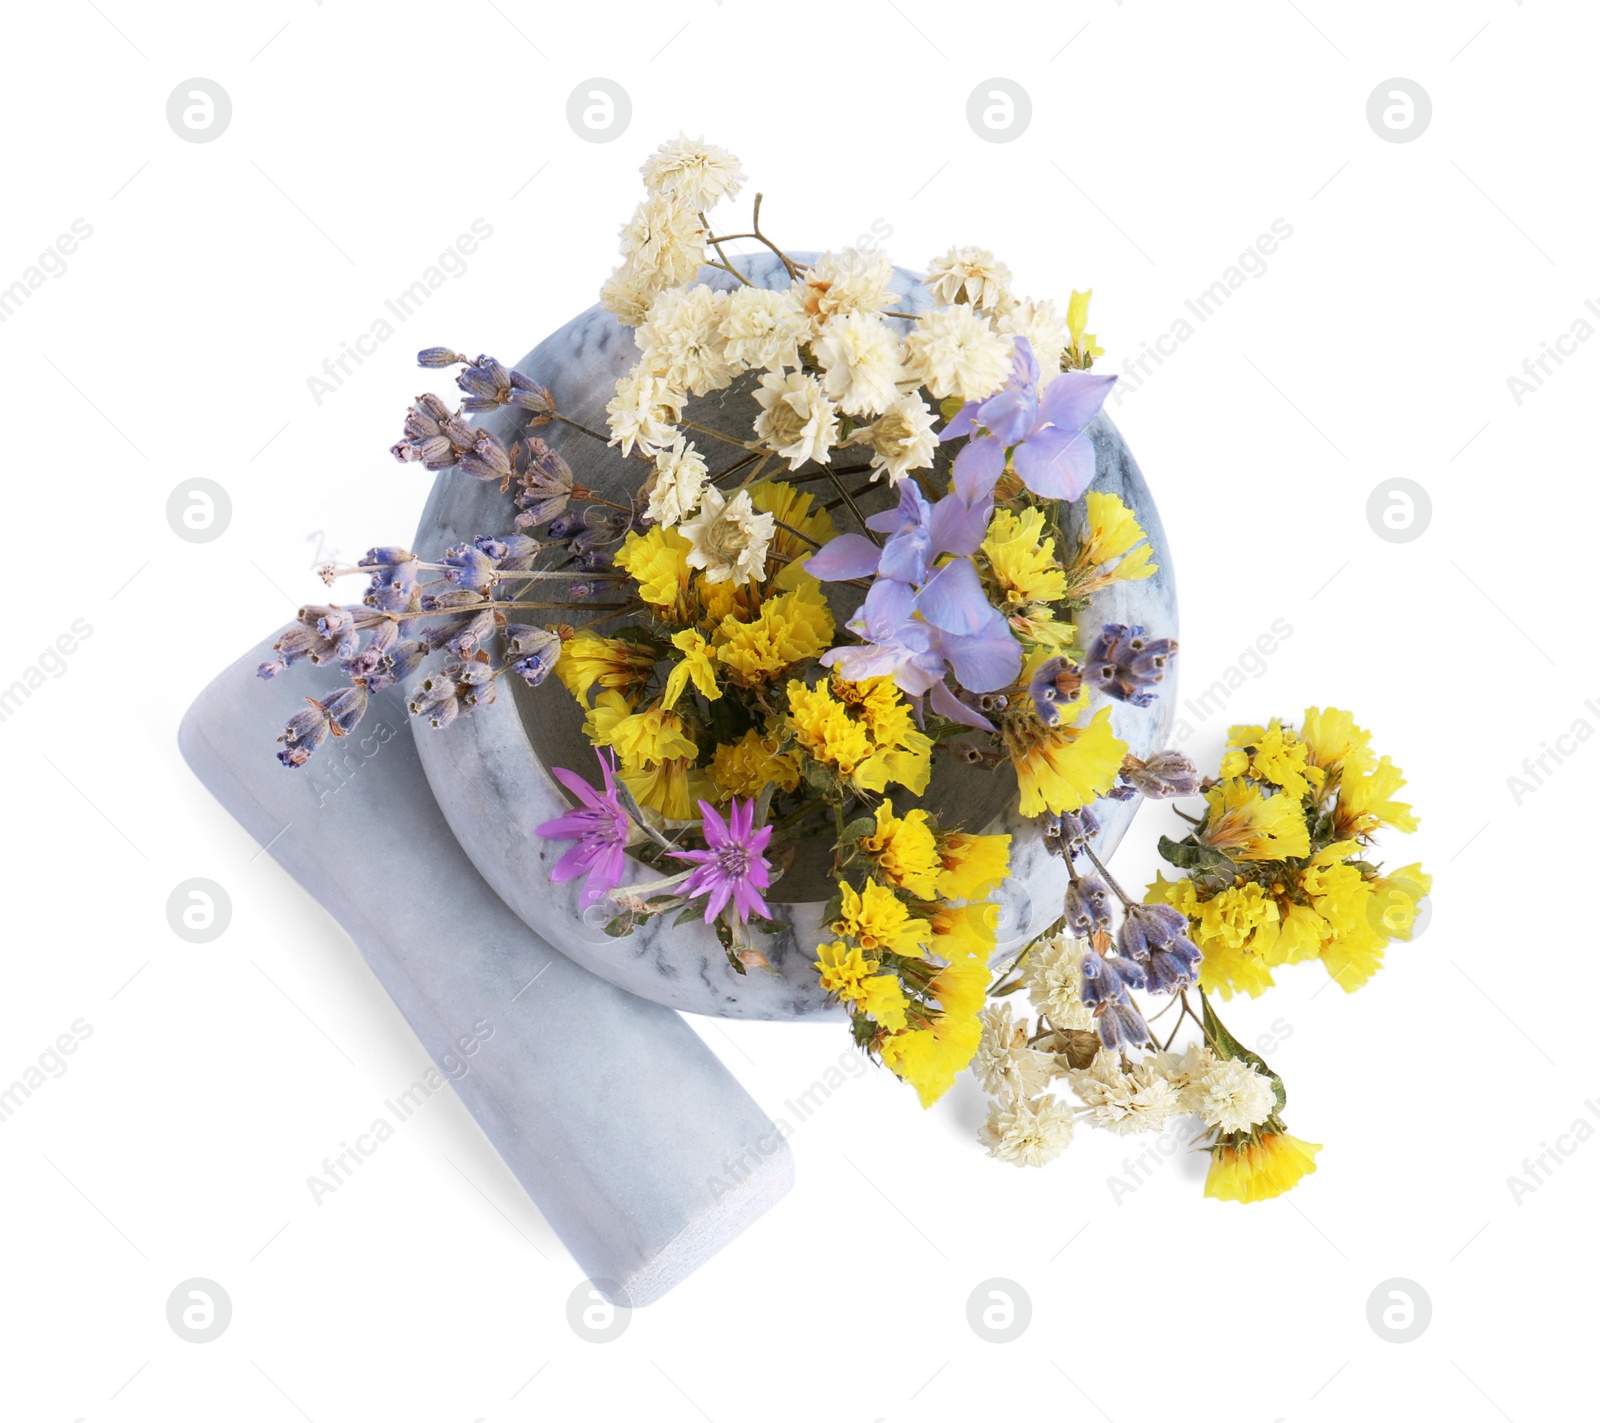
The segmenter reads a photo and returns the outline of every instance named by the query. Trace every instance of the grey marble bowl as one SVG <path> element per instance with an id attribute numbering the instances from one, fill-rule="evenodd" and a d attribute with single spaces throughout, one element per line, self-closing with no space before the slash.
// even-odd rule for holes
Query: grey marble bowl
<path id="1" fill-rule="evenodd" d="M 441 732 L 414 721 L 421 763 L 452 830 L 483 877 L 521 918 L 563 953 L 604 979 L 653 1001 L 686 1011 L 739 1018 L 790 1019 L 837 1011 L 821 993 L 811 961 L 824 934 L 821 909 L 830 891 L 818 868 L 798 867 L 779 882 L 769 899 L 784 928 L 761 943 L 776 972 L 734 973 L 709 926 L 658 921 L 620 940 L 603 933 L 608 911 L 580 907 L 581 883 L 552 884 L 548 872 L 567 844 L 541 840 L 534 829 L 570 803 L 548 769 L 552 764 L 595 775 L 594 755 L 581 734 L 582 712 L 553 677 L 540 689 L 514 688 Z M 923 803 L 970 829 L 1012 834 L 1011 876 L 999 892 L 1001 950 L 1019 945 L 1058 917 L 1066 881 L 1063 863 L 1048 854 L 1038 827 L 1015 810 L 1015 776 L 951 765 L 940 768 Z M 1177 636 L 1176 598 L 1169 547 L 1147 487 L 1120 433 L 1104 414 L 1091 427 L 1098 464 L 1093 488 L 1122 496 L 1149 535 L 1161 572 L 1144 581 L 1116 584 L 1099 594 L 1081 622 L 1091 637 L 1102 623 L 1142 624 L 1152 637 Z M 631 331 L 596 305 L 541 342 L 516 367 L 549 387 L 564 415 L 601 430 L 615 383 L 638 359 Z M 495 487 L 447 470 L 438 475 L 413 546 L 430 560 L 457 542 L 510 529 L 510 500 Z M 572 428 L 551 423 L 537 432 L 569 461 L 579 481 L 602 493 L 632 494 L 642 467 Z M 1176 700 L 1176 674 L 1170 672 L 1158 699 L 1147 709 L 1111 702 L 1114 728 L 1135 755 L 1146 757 L 1165 744 Z M 685 414 L 696 421 L 747 439 L 755 408 L 745 386 L 694 401 Z M 1121 839 L 1139 803 L 1104 802 L 1097 851 L 1106 857 Z M 772 288 L 786 284 L 787 276 L 777 259 L 765 255 L 738 260 L 749 281 Z M 896 269 L 903 309 L 924 310 L 931 302 L 917 275 Z M 484 419 L 508 444 L 519 435 L 520 414 L 502 409 Z M 625 885 L 660 877 L 650 866 L 631 860 Z M 850 589 L 834 609 L 841 626 L 856 598 Z M 715 470 L 717 441 L 696 437 Z M 1082 503 L 1067 509 L 1069 528 L 1082 526 Z M 732 287 L 733 277 L 712 271 L 706 279 Z M 873 509 L 888 502 L 878 489 Z"/>

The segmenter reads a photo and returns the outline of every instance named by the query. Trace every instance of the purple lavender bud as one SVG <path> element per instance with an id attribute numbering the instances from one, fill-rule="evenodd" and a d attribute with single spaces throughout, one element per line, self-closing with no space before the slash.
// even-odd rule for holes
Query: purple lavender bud
<path id="1" fill-rule="evenodd" d="M 1150 954 L 1184 936 L 1187 928 L 1187 921 L 1183 914 L 1168 905 L 1154 904 L 1127 907 L 1118 935 L 1118 946 L 1121 954 L 1141 962 L 1147 960 Z"/>
<path id="2" fill-rule="evenodd" d="M 549 629 L 513 623 L 506 628 L 506 649 L 508 657 L 514 658 L 512 668 L 528 686 L 537 686 L 543 683 L 559 658 L 561 649 L 561 638 Z"/>
<path id="3" fill-rule="evenodd" d="M 364 689 L 358 686 L 350 686 L 339 689 L 323 701 L 320 706 L 329 723 L 332 734 L 338 737 L 345 736 L 358 725 L 367 708 L 368 698 Z"/>
<path id="4" fill-rule="evenodd" d="M 581 532 L 584 526 L 578 516 L 569 513 L 554 519 L 550 522 L 547 532 L 551 539 L 558 541 L 566 541 Z"/>
<path id="5" fill-rule="evenodd" d="M 432 347 L 420 351 L 417 356 L 418 366 L 426 368 L 442 368 L 464 363 L 468 358 L 446 347 Z"/>
<path id="6" fill-rule="evenodd" d="M 512 370 L 510 403 L 536 417 L 528 423 L 536 425 L 548 422 L 556 414 L 556 406 L 549 390 L 521 373 Z"/>
<path id="7" fill-rule="evenodd" d="M 459 468 L 471 477 L 487 481 L 503 482 L 509 480 L 514 472 L 510 456 L 503 443 L 488 430 L 478 429 L 471 453 L 463 455 L 459 462 Z"/>
<path id="8" fill-rule="evenodd" d="M 495 614 L 489 610 L 484 610 L 468 621 L 465 626 L 457 625 L 440 645 L 455 653 L 459 658 L 467 658 L 482 640 L 491 634 L 495 626 Z"/>
<path id="9" fill-rule="evenodd" d="M 1095 929 L 1108 929 L 1111 921 L 1110 890 L 1099 875 L 1083 875 L 1072 882 L 1066 894 L 1064 913 L 1068 928 L 1076 937 L 1088 938 Z"/>
<path id="10" fill-rule="evenodd" d="M 480 355 L 475 362 L 466 366 L 457 376 L 457 384 L 465 394 L 463 409 L 470 412 L 487 412 L 507 403 L 510 396 L 510 382 L 509 373 L 504 366 L 492 357 Z"/>
<path id="11" fill-rule="evenodd" d="M 426 593 L 421 596 L 420 602 L 421 610 L 426 613 L 434 613 L 455 611 L 465 607 L 474 607 L 484 602 L 482 594 L 466 589 L 451 589 L 440 593 Z"/>
<path id="12" fill-rule="evenodd" d="M 429 644 L 422 639 L 409 639 L 398 643 L 388 652 L 380 672 L 387 680 L 385 686 L 408 677 L 415 672 L 431 651 Z"/>
<path id="13" fill-rule="evenodd" d="M 493 681 L 494 669 L 487 660 L 474 660 L 454 661 L 447 664 L 443 669 L 442 675 L 456 683 L 459 687 L 464 686 L 477 687 Z"/>
<path id="14" fill-rule="evenodd" d="M 1114 1051 L 1136 1049 L 1151 1039 L 1149 1029 L 1138 1009 L 1130 1002 L 1104 1004 L 1095 1010 L 1095 1025 L 1102 1044 L 1106 1049 Z"/>
<path id="15" fill-rule="evenodd" d="M 1150 992 L 1168 994 L 1185 989 L 1198 981 L 1201 956 L 1199 949 L 1186 936 L 1181 936 L 1150 952 L 1147 967 L 1147 987 Z"/>
<path id="16" fill-rule="evenodd" d="M 406 412 L 403 439 L 391 448 L 391 454 L 401 462 L 421 461 L 428 469 L 442 469 L 456 464 L 462 455 L 474 447 L 475 431 L 461 420 L 459 412 L 454 413 L 435 395 L 425 394 Z"/>
<path id="17" fill-rule="evenodd" d="M 1161 751 L 1143 763 L 1124 768 L 1121 774 L 1130 791 L 1154 799 L 1166 799 L 1197 795 L 1200 791 L 1201 776 L 1192 761 L 1181 753 L 1169 748 Z"/>
<path id="18" fill-rule="evenodd" d="M 1054 832 L 1075 856 L 1100 829 L 1098 822 L 1091 809 L 1086 806 L 1078 811 L 1065 813 L 1055 819 Z"/>
<path id="19" fill-rule="evenodd" d="M 288 666 L 287 662 L 280 656 L 259 664 L 256 675 L 263 680 L 269 680 L 275 677 Z"/>
<path id="20" fill-rule="evenodd" d="M 526 535 L 512 534 L 499 543 L 503 551 L 497 560 L 497 567 L 504 572 L 516 572 L 527 571 L 542 550 L 540 542 Z"/>
<path id="21" fill-rule="evenodd" d="M 1129 988 L 1144 988 L 1147 977 L 1142 966 L 1131 959 L 1108 956 L 1092 951 L 1083 959 L 1081 997 L 1085 1005 L 1092 1007 L 1105 1003 L 1127 1002 Z"/>
<path id="22" fill-rule="evenodd" d="M 1029 681 L 1027 690 L 1034 703 L 1040 720 L 1051 727 L 1060 723 L 1060 706 L 1073 700 L 1078 694 L 1082 680 L 1082 669 L 1065 656 L 1054 656 L 1043 662 Z"/>
<path id="23" fill-rule="evenodd" d="M 1155 695 L 1151 689 L 1163 681 L 1169 657 L 1178 650 L 1174 639 L 1146 639 L 1143 627 L 1106 624 L 1089 650 L 1084 679 L 1092 687 L 1116 699 L 1141 707 L 1150 705 Z"/>
<path id="24" fill-rule="evenodd" d="M 491 588 L 495 581 L 495 558 L 475 544 L 457 544 L 448 549 L 441 561 L 445 567 L 445 575 L 448 581 L 465 589 L 481 592 Z"/>
<path id="25" fill-rule="evenodd" d="M 424 679 L 414 691 L 407 704 L 411 715 L 425 718 L 434 729 L 441 729 L 451 723 L 459 713 L 460 708 L 454 683 L 446 678 L 433 676 Z"/>
<path id="26" fill-rule="evenodd" d="M 573 560 L 573 566 L 580 571 L 592 573 L 608 571 L 615 565 L 612 554 L 605 550 L 595 550 L 580 555 Z"/>
<path id="27" fill-rule="evenodd" d="M 286 768 L 297 768 L 305 764 L 331 733 L 331 723 L 323 704 L 312 702 L 290 717 L 278 739 L 283 745 L 276 757 Z"/>
<path id="28" fill-rule="evenodd" d="M 574 581 L 568 585 L 567 592 L 570 599 L 581 601 L 595 597 L 600 590 L 600 584 L 596 581 L 591 579 Z"/>

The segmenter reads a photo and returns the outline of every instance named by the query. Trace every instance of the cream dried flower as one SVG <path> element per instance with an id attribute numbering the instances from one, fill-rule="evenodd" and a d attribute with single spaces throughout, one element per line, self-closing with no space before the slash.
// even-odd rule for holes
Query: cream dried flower
<path id="1" fill-rule="evenodd" d="M 1061 372 L 1061 359 L 1070 339 L 1065 319 L 1059 314 L 1051 301 L 1038 302 L 1024 300 L 1016 303 L 997 322 L 999 331 L 1009 336 L 1027 337 L 1039 367 L 1038 387 L 1042 390 Z"/>
<path id="2" fill-rule="evenodd" d="M 991 1096 L 1024 1099 L 1042 1090 L 1058 1074 L 1059 1062 L 1054 1055 L 1027 1046 L 1027 1028 L 1022 1024 L 1014 1022 L 1010 1003 L 1001 1002 L 990 1005 L 978 1014 L 982 1030 L 979 1045 L 971 1064 L 971 1069 Z"/>
<path id="3" fill-rule="evenodd" d="M 957 305 L 924 313 L 907 339 L 908 363 L 912 371 L 936 398 L 957 397 L 964 401 L 980 400 L 1004 387 L 1010 374 L 1013 339 L 997 332 L 969 306 Z"/>
<path id="4" fill-rule="evenodd" d="M 729 295 L 722 331 L 727 359 L 745 368 L 762 369 L 775 372 L 800 366 L 799 343 L 809 337 L 809 322 L 794 290 L 775 291 L 757 287 L 740 287 Z"/>
<path id="5" fill-rule="evenodd" d="M 1226 1057 L 1218 1062 L 1195 1083 L 1194 1097 L 1196 1108 L 1207 1125 L 1223 1132 L 1246 1131 L 1266 1121 L 1278 1107 L 1271 1079 L 1258 1071 L 1249 1062 Z"/>
<path id="6" fill-rule="evenodd" d="M 1134 1064 L 1127 1072 L 1121 1068 L 1116 1054 L 1102 1048 L 1089 1068 L 1069 1071 L 1067 1077 L 1074 1091 L 1090 1110 L 1088 1117 L 1090 1124 L 1121 1135 L 1160 1130 L 1177 1111 L 1177 1093 L 1156 1064 L 1147 1060 Z"/>
<path id="7" fill-rule="evenodd" d="M 765 577 L 765 559 L 776 524 L 772 513 L 756 513 L 748 490 L 740 490 L 731 501 L 716 487 L 708 484 L 703 491 L 697 516 L 679 525 L 679 532 L 692 543 L 685 561 L 692 567 L 702 569 L 707 583 L 730 582 L 736 585 Z"/>
<path id="8" fill-rule="evenodd" d="M 867 253 L 857 248 L 846 248 L 841 253 L 823 253 L 811 269 L 800 275 L 795 291 L 817 331 L 832 318 L 852 311 L 876 315 L 894 305 L 898 298 L 891 288 L 894 277 L 893 265 L 887 255 L 880 252 Z"/>
<path id="9" fill-rule="evenodd" d="M 655 470 L 648 484 L 646 518 L 665 527 L 675 526 L 690 515 L 699 504 L 708 479 L 707 466 L 695 447 L 679 435 L 670 446 L 657 452 L 655 459 Z"/>
<path id="10" fill-rule="evenodd" d="M 741 368 L 728 360 L 722 329 L 728 306 L 728 293 L 702 285 L 667 290 L 655 299 L 644 322 L 635 330 L 635 341 L 643 355 L 643 368 L 662 377 L 675 389 L 699 396 L 728 387 Z"/>
<path id="11" fill-rule="evenodd" d="M 643 321 L 660 288 L 652 274 L 644 273 L 631 261 L 623 264 L 605 281 L 600 291 L 600 304 L 627 326 L 636 327 Z"/>
<path id="12" fill-rule="evenodd" d="M 788 460 L 791 472 L 810 460 L 826 464 L 838 435 L 838 414 L 815 378 L 796 372 L 786 374 L 772 373 L 763 376 L 754 396 L 762 409 L 755 422 L 755 434 L 774 452 Z"/>
<path id="13" fill-rule="evenodd" d="M 932 467 L 938 444 L 937 436 L 933 433 L 934 413 L 919 394 L 914 392 L 898 397 L 874 423 L 854 432 L 850 438 L 850 444 L 866 444 L 874 452 L 871 461 L 874 482 L 880 471 L 886 473 L 891 484 L 896 484 L 911 470 Z"/>
<path id="14" fill-rule="evenodd" d="M 653 282 L 658 291 L 692 280 L 704 262 L 706 246 L 704 228 L 693 209 L 671 196 L 659 194 L 647 196 L 621 230 L 621 252 L 635 271 L 637 280 Z"/>
<path id="15" fill-rule="evenodd" d="M 1050 1095 L 994 1102 L 978 1140 L 987 1146 L 989 1156 L 1021 1167 L 1045 1165 L 1059 1156 L 1072 1139 L 1075 1125 L 1075 1114 L 1070 1107 Z"/>
<path id="16" fill-rule="evenodd" d="M 1197 1093 L 1198 1083 L 1217 1065 L 1217 1059 L 1208 1046 L 1200 1043 L 1194 1043 L 1187 1046 L 1183 1053 L 1159 1052 L 1153 1054 L 1153 1058 L 1162 1074 L 1172 1085 L 1178 1096 L 1178 1111 L 1185 1114 L 1200 1112 Z"/>
<path id="17" fill-rule="evenodd" d="M 812 347 L 823 374 L 824 393 L 846 414 L 857 416 L 874 416 L 885 412 L 899 396 L 897 382 L 907 376 L 901 361 L 902 343 L 880 317 L 850 311 L 828 322 Z"/>
<path id="18" fill-rule="evenodd" d="M 681 417 L 682 397 L 660 376 L 636 368 L 617 381 L 616 393 L 607 406 L 608 423 L 612 437 L 608 443 L 620 446 L 623 455 L 630 455 L 636 446 L 653 455 L 677 438 L 676 421 Z"/>
<path id="19" fill-rule="evenodd" d="M 1082 963 L 1092 948 L 1088 940 L 1072 938 L 1063 934 L 1040 943 L 1029 954 L 1023 973 L 1023 981 L 1034 1007 L 1058 1030 L 1089 1030 L 1094 1028 L 1093 1013 L 1081 999 Z"/>
<path id="20" fill-rule="evenodd" d="M 981 310 L 997 310 L 1010 300 L 1011 270 L 989 251 L 975 246 L 953 246 L 947 254 L 930 262 L 925 283 L 939 303 L 948 304 L 964 301 Z"/>
<path id="21" fill-rule="evenodd" d="M 642 164 L 641 173 L 650 192 L 674 195 L 684 206 L 699 212 L 706 211 L 722 199 L 736 197 L 746 177 L 740 167 L 740 159 L 729 151 L 700 139 L 690 140 L 680 131 L 679 138 L 664 143 Z"/>

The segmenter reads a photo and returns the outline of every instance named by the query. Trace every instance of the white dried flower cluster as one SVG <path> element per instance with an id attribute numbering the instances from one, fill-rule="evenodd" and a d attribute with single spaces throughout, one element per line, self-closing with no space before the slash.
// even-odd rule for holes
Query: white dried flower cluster
<path id="1" fill-rule="evenodd" d="M 938 301 L 948 304 L 966 302 L 982 310 L 1003 310 L 1013 302 L 1010 290 L 1011 271 L 988 250 L 972 246 L 953 247 L 947 253 L 929 264 L 926 283 Z"/>
<path id="2" fill-rule="evenodd" d="M 1030 953 L 1023 974 L 1023 981 L 1035 1009 L 1042 1013 L 1057 1030 L 1086 1030 L 1094 1027 L 1093 1012 L 1081 1001 L 1082 962 L 1091 949 L 1090 941 L 1061 934 L 1037 944 Z"/>
<path id="3" fill-rule="evenodd" d="M 1157 1063 L 1147 1059 L 1123 1069 L 1116 1054 L 1102 1048 L 1088 1068 L 1067 1073 L 1070 1086 L 1089 1110 L 1088 1122 L 1120 1135 L 1161 1130 L 1178 1110 L 1178 1094 Z"/>
<path id="4" fill-rule="evenodd" d="M 649 192 L 673 196 L 691 210 L 704 212 L 724 198 L 736 198 L 745 179 L 738 157 L 727 150 L 700 140 L 690 140 L 680 132 L 678 139 L 664 143 L 642 164 L 641 171 Z"/>
<path id="5" fill-rule="evenodd" d="M 707 467 L 695 447 L 680 435 L 667 447 L 659 450 L 655 457 L 655 470 L 646 489 L 647 499 L 646 518 L 667 528 L 677 525 L 698 507 L 707 482 Z"/>
<path id="6" fill-rule="evenodd" d="M 999 1001 L 983 1009 L 978 1016 L 982 1031 L 978 1048 L 971 1065 L 986 1091 L 993 1096 L 1009 1095 L 1025 1098 L 1042 1091 L 1061 1070 L 1059 1060 L 1054 1054 L 1029 1047 L 1026 1027 L 1013 1021 L 1011 1004 Z"/>
<path id="7" fill-rule="evenodd" d="M 703 489 L 696 518 L 681 523 L 678 530 L 692 545 L 685 557 L 689 566 L 703 570 L 707 583 L 730 582 L 737 584 L 765 577 L 765 559 L 776 524 L 772 513 L 756 513 L 748 490 L 741 490 L 730 500 L 714 486 L 707 485 Z"/>
<path id="8" fill-rule="evenodd" d="M 1020 1166 L 1042 1166 L 1057 1156 L 1071 1140 L 1075 1121 L 1075 1111 L 1047 1093 L 1050 1082 L 1064 1069 L 1058 1056 L 1029 1046 L 1027 1027 L 1014 1022 L 1010 1004 L 1002 1002 L 988 1005 L 978 1016 L 983 1030 L 971 1068 L 994 1099 L 979 1138 L 993 1157 Z"/>
<path id="9" fill-rule="evenodd" d="M 957 397 L 964 402 L 980 400 L 1004 386 L 1010 373 L 1014 339 L 997 331 L 992 324 L 969 306 L 951 306 L 924 313 L 907 339 L 907 362 L 914 376 L 937 398 Z"/>
<path id="10" fill-rule="evenodd" d="M 1234 1058 L 1227 1058 L 1218 1062 L 1193 1085 L 1193 1104 L 1208 1127 L 1227 1133 L 1246 1131 L 1265 1122 L 1278 1107 L 1271 1078 L 1261 1073 L 1250 1063 Z"/>
<path id="11" fill-rule="evenodd" d="M 1046 1095 L 1029 1099 L 1012 1098 L 995 1101 L 979 1137 L 992 1157 L 1021 1167 L 1046 1165 L 1057 1157 L 1071 1141 L 1075 1126 L 1075 1114 L 1071 1108 L 1054 1097 Z"/>
<path id="12" fill-rule="evenodd" d="M 698 530 L 697 567 L 740 583 L 765 567 L 772 522 L 739 518 L 737 497 L 703 519 L 692 518 L 716 487 L 706 460 L 684 437 L 686 403 L 742 384 L 759 407 L 750 436 L 725 438 L 762 456 L 756 475 L 775 457 L 793 473 L 808 463 L 826 464 L 846 445 L 868 451 L 871 476 L 896 485 L 909 474 L 935 466 L 937 402 L 981 400 L 1007 384 L 1018 337 L 1028 338 L 1039 360 L 1041 386 L 1059 371 L 1073 336 L 1053 305 L 1014 296 L 1009 268 L 985 248 L 956 246 L 930 263 L 925 289 L 934 305 L 918 311 L 919 293 L 906 290 L 887 253 L 857 246 L 822 254 L 808 267 L 783 259 L 792 279 L 787 288 L 768 290 L 719 273 L 702 280 L 705 265 L 726 266 L 726 252 L 714 244 L 707 213 L 740 193 L 746 178 L 736 154 L 682 134 L 659 147 L 641 166 L 647 194 L 621 232 L 622 263 L 602 288 L 602 304 L 633 331 L 639 356 L 606 408 L 611 442 L 625 455 L 655 459 L 645 490 L 647 519 L 665 526 Z M 1085 1027 L 1088 1015 L 1056 989 L 1055 1027 Z"/>

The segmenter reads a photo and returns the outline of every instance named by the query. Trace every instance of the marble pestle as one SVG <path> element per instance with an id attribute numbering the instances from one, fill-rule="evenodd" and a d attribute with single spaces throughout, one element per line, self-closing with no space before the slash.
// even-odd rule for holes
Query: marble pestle
<path id="1" fill-rule="evenodd" d="M 254 670 L 270 653 L 270 639 L 223 671 L 196 700 L 181 724 L 179 743 L 189 766 L 229 812 L 342 925 L 436 1062 L 454 1061 L 458 1040 L 492 1024 L 492 1038 L 453 1085 L 483 1131 L 590 1280 L 616 1303 L 640 1307 L 663 1295 L 769 1209 L 792 1185 L 792 1157 L 776 1127 L 676 1012 L 609 984 L 550 947 L 490 890 L 452 835 L 425 778 L 399 695 L 380 693 L 355 734 L 326 746 L 306 769 L 287 771 L 273 758 L 273 737 L 307 694 L 331 690 L 337 680 L 296 673 L 263 683 Z"/>

